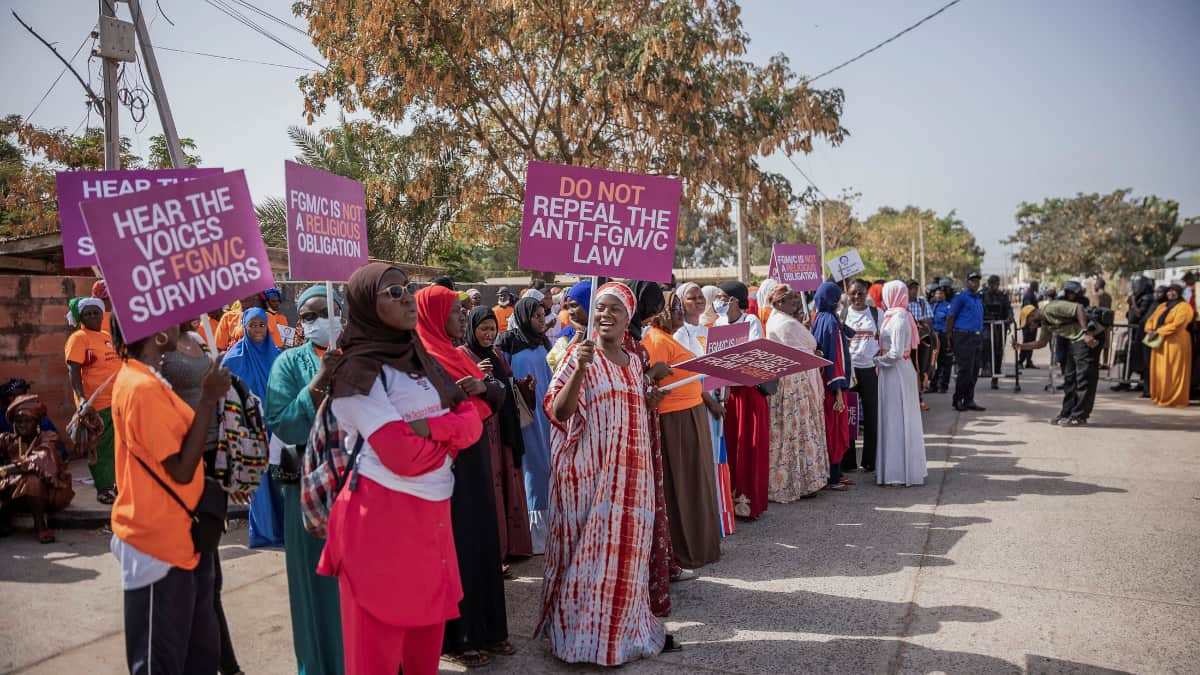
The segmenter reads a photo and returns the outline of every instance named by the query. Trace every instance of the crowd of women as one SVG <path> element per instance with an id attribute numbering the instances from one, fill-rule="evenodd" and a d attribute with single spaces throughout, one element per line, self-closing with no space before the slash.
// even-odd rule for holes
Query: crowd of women
<path id="1" fill-rule="evenodd" d="M 872 415 L 861 462 L 882 486 L 920 485 L 926 474 L 913 354 L 918 336 L 903 281 L 886 283 L 872 330 L 850 327 L 844 318 L 862 299 L 831 282 L 817 289 L 809 312 L 803 294 L 768 279 L 755 293 L 738 281 L 708 286 L 609 281 L 501 294 L 496 308 L 483 306 L 478 291 L 456 292 L 448 278 L 417 290 L 400 268 L 374 262 L 356 271 L 341 297 L 318 284 L 296 299 L 299 324 L 289 329 L 275 290 L 130 343 L 101 296 L 72 303 L 79 330 L 66 351 L 82 410 L 105 410 L 93 444 L 111 465 L 109 483 L 96 476 L 97 489 L 112 492 L 112 551 L 120 562 L 124 592 L 126 650 L 131 672 L 240 672 L 221 604 L 221 569 L 215 545 L 205 546 L 200 521 L 229 458 L 220 452 L 229 414 L 251 428 L 257 412 L 274 452 L 251 505 L 276 504 L 279 544 L 284 545 L 296 659 L 301 673 L 435 673 L 441 657 L 472 668 L 511 654 L 504 590 L 509 561 L 545 554 L 544 584 L 537 632 L 561 661 L 614 665 L 680 648 L 659 619 L 671 613 L 671 583 L 690 579 L 721 556 L 721 541 L 742 522 L 761 518 L 771 502 L 788 502 L 855 485 L 843 470 L 856 455 L 852 392 Z M 71 497 L 54 434 L 38 428 L 46 412 L 35 396 L 21 395 L 6 408 L 13 432 L 0 435 L 6 464 L 0 471 L 0 500 L 27 503 L 39 518 Z M 825 358 L 830 365 L 755 386 L 712 387 L 673 366 L 705 353 L 711 327 L 746 323 L 750 339 L 770 339 Z M 324 539 L 304 527 L 301 456 L 323 414 L 336 421 L 343 447 L 358 449 L 328 517 Z M 218 365 L 207 350 L 223 352 Z"/>

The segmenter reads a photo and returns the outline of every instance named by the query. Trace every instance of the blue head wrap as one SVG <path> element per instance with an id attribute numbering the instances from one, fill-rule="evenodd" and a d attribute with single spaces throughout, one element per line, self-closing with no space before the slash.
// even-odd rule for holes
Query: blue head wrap
<path id="1" fill-rule="evenodd" d="M 592 285 L 590 279 L 575 284 L 567 291 L 566 295 L 582 306 L 586 314 L 590 314 L 590 309 Z M 568 323 L 567 327 L 559 332 L 559 337 L 565 337 L 568 341 L 573 340 L 577 331 L 574 324 Z"/>
<path id="2" fill-rule="evenodd" d="M 849 349 L 849 338 L 853 336 L 854 331 L 842 323 L 835 314 L 838 302 L 842 294 L 842 289 L 837 283 L 825 282 L 815 291 L 815 304 L 818 313 L 813 323 L 812 332 L 824 357 L 834 363 L 823 368 L 824 378 L 830 390 L 848 389 L 850 379 L 844 376 L 835 380 L 835 367 L 840 350 L 844 373 L 850 362 Z"/>
<path id="3" fill-rule="evenodd" d="M 272 340 L 269 333 L 261 343 L 256 343 L 251 340 L 247 328 L 249 322 L 256 318 L 268 321 L 266 312 L 258 307 L 243 311 L 242 321 L 243 335 L 229 350 L 224 356 L 222 364 L 245 383 L 248 389 L 265 402 L 270 372 L 274 362 L 281 352 Z"/>

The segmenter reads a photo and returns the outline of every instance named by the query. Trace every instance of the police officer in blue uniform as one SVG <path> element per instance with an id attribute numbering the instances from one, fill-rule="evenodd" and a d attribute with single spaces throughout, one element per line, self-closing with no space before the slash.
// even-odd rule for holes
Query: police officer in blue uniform
<path id="1" fill-rule="evenodd" d="M 953 400 L 955 411 L 981 411 L 986 410 L 975 402 L 974 394 L 979 367 L 983 325 L 983 304 L 978 292 L 981 278 L 979 272 L 971 272 L 967 277 L 965 288 L 954 296 L 946 317 L 946 333 L 950 348 L 954 354 L 957 371 Z"/>

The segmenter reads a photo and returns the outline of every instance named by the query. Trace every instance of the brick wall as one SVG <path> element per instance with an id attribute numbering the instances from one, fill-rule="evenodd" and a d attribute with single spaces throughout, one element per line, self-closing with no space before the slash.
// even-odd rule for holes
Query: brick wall
<path id="1" fill-rule="evenodd" d="M 95 279 L 89 277 L 31 276 L 0 275 L 0 383 L 17 376 L 33 383 L 33 389 L 48 406 L 50 419 L 63 431 L 74 408 L 64 360 L 65 342 L 72 330 L 66 323 L 69 299 L 89 294 Z"/>

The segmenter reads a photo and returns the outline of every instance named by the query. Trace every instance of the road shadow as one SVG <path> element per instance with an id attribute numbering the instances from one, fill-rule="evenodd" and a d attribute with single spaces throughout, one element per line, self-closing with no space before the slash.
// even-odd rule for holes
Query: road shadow
<path id="1" fill-rule="evenodd" d="M 40 544 L 29 531 L 19 530 L 12 535 L 0 540 L 0 582 L 39 584 L 68 584 L 95 579 L 100 573 L 95 570 L 76 567 L 68 563 L 75 560 L 109 554 L 109 538 L 102 535 L 64 538 L 51 544 Z"/>
<path id="2" fill-rule="evenodd" d="M 1116 670 L 1072 661 L 1068 661 L 1039 655 L 1026 654 L 1026 672 L 1032 675 L 1052 674 L 1057 675 L 1131 675 L 1128 671 Z"/>

